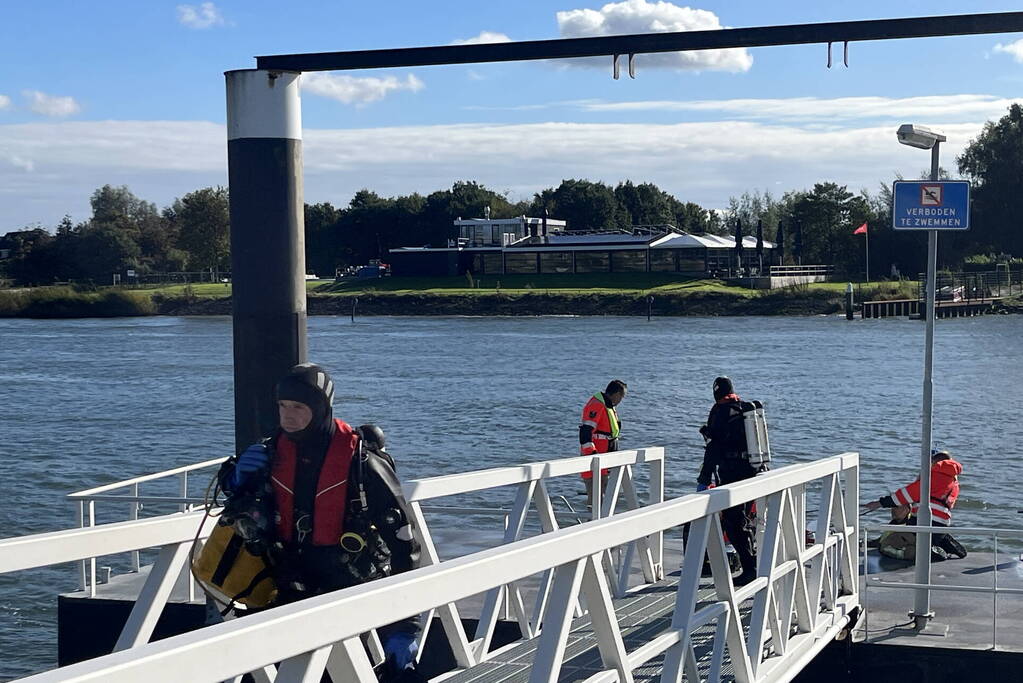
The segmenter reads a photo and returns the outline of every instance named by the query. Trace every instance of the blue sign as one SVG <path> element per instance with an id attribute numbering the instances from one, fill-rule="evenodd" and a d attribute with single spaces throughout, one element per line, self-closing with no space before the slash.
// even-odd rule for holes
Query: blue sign
<path id="1" fill-rule="evenodd" d="M 897 230 L 969 230 L 969 202 L 970 186 L 968 181 L 895 181 L 893 193 L 893 228 Z"/>

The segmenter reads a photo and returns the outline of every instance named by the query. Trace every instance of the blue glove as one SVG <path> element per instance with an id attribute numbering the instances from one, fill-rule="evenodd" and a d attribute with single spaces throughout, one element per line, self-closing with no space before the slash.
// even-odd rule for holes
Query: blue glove
<path id="1" fill-rule="evenodd" d="M 383 645 L 386 658 L 393 660 L 395 671 L 401 671 L 405 669 L 410 668 L 414 665 L 415 656 L 418 651 L 418 645 L 413 634 L 405 632 L 399 631 L 391 634 Z"/>
<path id="2" fill-rule="evenodd" d="M 239 489 L 251 473 L 260 471 L 267 468 L 269 463 L 269 456 L 265 444 L 254 444 L 250 446 L 238 456 L 231 478 L 232 489 Z"/>
<path id="3" fill-rule="evenodd" d="M 701 492 L 709 489 L 710 488 L 708 484 L 706 484 L 698 483 L 696 490 L 697 492 Z"/>

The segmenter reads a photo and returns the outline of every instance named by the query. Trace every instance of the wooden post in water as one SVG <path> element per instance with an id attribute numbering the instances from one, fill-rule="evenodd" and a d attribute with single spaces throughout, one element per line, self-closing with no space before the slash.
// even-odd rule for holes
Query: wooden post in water
<path id="1" fill-rule="evenodd" d="M 845 298 L 845 311 L 847 320 L 854 320 L 853 299 L 853 288 L 852 283 L 847 283 Z"/>

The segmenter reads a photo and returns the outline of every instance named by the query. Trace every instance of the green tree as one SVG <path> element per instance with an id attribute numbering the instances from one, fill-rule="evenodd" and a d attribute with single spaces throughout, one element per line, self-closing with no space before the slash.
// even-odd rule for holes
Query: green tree
<path id="1" fill-rule="evenodd" d="M 773 198 L 769 191 L 754 190 L 751 194 L 748 190 L 739 197 L 730 197 L 729 206 L 725 213 L 725 220 L 728 225 L 733 225 L 736 219 L 741 220 L 744 234 L 754 235 L 758 221 L 762 221 L 765 239 L 773 240 L 776 234 L 777 225 L 783 214 L 784 206 Z"/>
<path id="2" fill-rule="evenodd" d="M 557 188 L 545 196 L 542 192 L 537 198 L 549 208 L 551 216 L 566 221 L 569 230 L 612 230 L 620 227 L 618 216 L 619 205 L 611 188 L 604 184 L 583 180 L 568 179 L 563 181 Z"/>
<path id="3" fill-rule="evenodd" d="M 114 224 L 119 222 L 136 228 L 143 222 L 158 215 L 156 205 L 140 199 L 133 194 L 127 186 L 114 187 L 108 184 L 94 191 L 90 198 L 93 215 L 91 220 L 96 224 Z"/>
<path id="4" fill-rule="evenodd" d="M 960 173 L 972 181 L 972 205 L 971 230 L 968 236 L 975 252 L 1005 252 L 1016 255 L 1023 255 L 1023 236 L 1014 202 L 1018 198 L 1023 180 L 1023 108 L 1018 104 L 1011 104 L 1007 114 L 995 122 L 986 123 L 980 135 L 972 141 L 956 160 Z"/>
<path id="5" fill-rule="evenodd" d="M 796 198 L 792 205 L 790 221 L 801 223 L 803 241 L 802 262 L 835 265 L 839 271 L 854 274 L 862 272 L 863 247 L 852 233 L 855 228 L 870 218 L 870 209 L 864 197 L 851 194 L 846 187 L 829 182 L 816 183 L 812 191 Z"/>
<path id="6" fill-rule="evenodd" d="M 313 205 L 306 204 L 304 221 L 306 270 L 324 277 L 333 275 L 337 267 L 344 264 L 339 258 L 340 252 L 338 225 L 343 212 L 328 202 Z"/>
<path id="7" fill-rule="evenodd" d="M 174 224 L 178 233 L 177 246 L 188 254 L 188 268 L 198 270 L 207 270 L 212 269 L 223 270 L 229 268 L 230 261 L 229 226 L 230 228 L 228 193 L 227 189 L 222 187 L 207 187 L 187 194 L 175 201 L 172 207 Z"/>
<path id="8" fill-rule="evenodd" d="M 630 181 L 624 181 L 614 188 L 614 195 L 624 219 L 622 227 L 626 228 L 632 225 L 648 225 L 675 224 L 675 216 L 672 210 L 672 201 L 675 199 L 652 183 L 642 183 L 636 186 Z"/>
<path id="9" fill-rule="evenodd" d="M 109 284 L 113 273 L 123 274 L 124 269 L 137 267 L 141 251 L 130 230 L 125 228 L 123 222 L 113 223 L 91 224 L 82 228 L 73 238 L 73 250 L 76 269 L 75 277 L 89 279 L 99 284 Z"/>
<path id="10" fill-rule="evenodd" d="M 720 218 L 716 212 L 706 210 L 694 202 L 682 202 L 670 196 L 669 206 L 673 217 L 671 222 L 677 227 L 685 232 L 694 234 L 711 233 L 719 234 L 723 232 Z"/>

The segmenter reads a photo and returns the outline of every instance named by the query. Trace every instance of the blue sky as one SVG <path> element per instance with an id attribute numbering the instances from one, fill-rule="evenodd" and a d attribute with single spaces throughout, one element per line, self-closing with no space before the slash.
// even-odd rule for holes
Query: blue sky
<path id="1" fill-rule="evenodd" d="M 927 155 L 896 144 L 893 129 L 906 120 L 942 129 L 950 138 L 942 157 L 946 167 L 983 125 L 1023 96 L 1023 34 L 851 43 L 849 69 L 841 67 L 841 46 L 834 46 L 834 67 L 827 69 L 824 45 L 637 57 L 637 79 L 611 80 L 610 58 L 583 62 L 494 64 L 318 74 L 303 76 L 305 200 L 343 205 L 363 186 L 385 195 L 441 189 L 460 179 L 477 180 L 518 200 L 566 178 L 653 181 L 680 198 L 718 209 L 744 190 L 768 190 L 776 195 L 823 179 L 873 191 L 897 173 L 915 177 L 928 163 Z M 388 2 L 227 0 L 211 3 L 41 0 L 5 3 L 0 40 L 0 188 L 0 232 L 34 224 L 51 227 L 67 212 L 77 221 L 89 217 L 88 195 L 102 183 L 123 184 L 160 207 L 201 186 L 227 184 L 223 71 L 254 66 L 254 55 L 445 44 L 468 40 L 525 40 L 590 35 L 1018 10 L 1017 3 L 974 1 L 820 3 L 740 0 L 675 3 L 650 1 Z"/>

